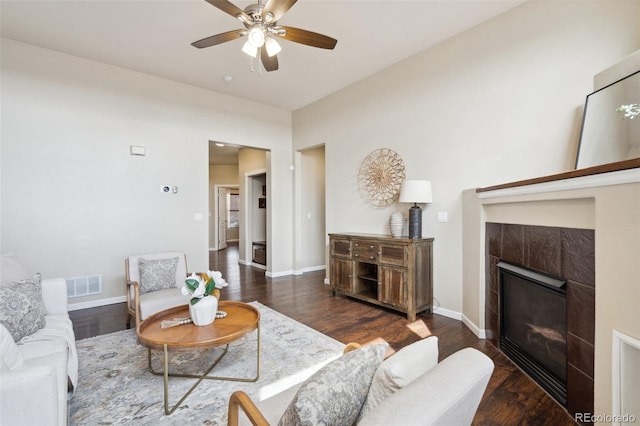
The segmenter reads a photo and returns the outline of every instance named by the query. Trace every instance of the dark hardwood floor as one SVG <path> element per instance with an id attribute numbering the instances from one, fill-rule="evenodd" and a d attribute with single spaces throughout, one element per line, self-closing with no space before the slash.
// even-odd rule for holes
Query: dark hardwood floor
<path id="1" fill-rule="evenodd" d="M 229 285 L 221 294 L 224 299 L 249 302 L 255 300 L 344 343 L 353 342 L 365 342 L 375 339 L 383 339 L 389 343 L 392 349 L 397 350 L 418 340 L 429 331 L 439 337 L 440 360 L 465 347 L 474 347 L 491 357 L 495 364 L 495 369 L 474 420 L 474 425 L 571 425 L 575 424 L 567 412 L 500 352 L 487 341 L 478 339 L 470 330 L 459 321 L 438 315 L 422 313 L 416 322 L 410 323 L 405 316 L 395 312 L 344 297 L 333 297 L 329 287 L 324 284 L 324 271 L 313 272 L 298 276 L 290 276 L 279 278 L 265 278 L 264 271 L 249 266 L 239 265 L 237 246 L 231 246 L 221 252 L 210 252 L 210 268 L 222 272 Z M 70 312 L 77 340 L 126 329 L 126 305 L 121 303 Z"/>

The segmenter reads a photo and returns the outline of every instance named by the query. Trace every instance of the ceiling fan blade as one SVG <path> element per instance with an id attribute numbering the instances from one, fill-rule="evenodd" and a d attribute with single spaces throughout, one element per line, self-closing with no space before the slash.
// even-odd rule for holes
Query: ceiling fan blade
<path id="1" fill-rule="evenodd" d="M 276 55 L 269 57 L 267 53 L 265 48 L 264 47 L 260 49 L 261 51 L 261 60 L 264 67 L 266 71 L 273 71 L 278 70 L 278 62 L 277 57 Z"/>
<path id="2" fill-rule="evenodd" d="M 204 0 L 212 5 L 217 8 L 236 18 L 239 16 L 244 16 L 247 20 L 251 20 L 250 19 L 247 14 L 241 9 L 236 6 L 230 2 L 226 0 Z"/>
<path id="3" fill-rule="evenodd" d="M 276 21 L 282 17 L 296 2 L 298 0 L 268 0 L 263 10 L 262 14 L 263 18 L 267 13 L 271 13 L 274 17 L 272 21 Z"/>
<path id="4" fill-rule="evenodd" d="M 332 49 L 337 45 L 337 40 L 321 34 L 297 28 L 285 26 L 278 26 L 278 28 L 282 28 L 286 30 L 286 34 L 281 35 L 276 32 L 274 34 L 284 39 L 314 47 L 326 49 Z"/>
<path id="5" fill-rule="evenodd" d="M 195 42 L 191 43 L 191 45 L 197 48 L 204 48 L 213 46 L 242 37 L 246 32 L 243 30 L 234 30 L 204 38 Z"/>

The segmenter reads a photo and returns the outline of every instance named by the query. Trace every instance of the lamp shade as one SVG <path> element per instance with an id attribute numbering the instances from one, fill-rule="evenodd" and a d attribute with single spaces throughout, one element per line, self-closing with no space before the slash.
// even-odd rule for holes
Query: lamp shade
<path id="1" fill-rule="evenodd" d="M 430 181 L 418 180 L 405 180 L 402 185 L 400 193 L 399 202 L 406 203 L 432 203 L 432 189 Z"/>
<path id="2" fill-rule="evenodd" d="M 252 45 L 250 41 L 246 41 L 242 47 L 242 51 L 248 55 L 253 57 L 257 57 L 258 49 Z"/>
<path id="3" fill-rule="evenodd" d="M 267 37 L 265 42 L 265 46 L 268 56 L 271 57 L 278 54 L 282 49 L 280 45 L 278 44 L 276 40 L 271 37 Z"/>

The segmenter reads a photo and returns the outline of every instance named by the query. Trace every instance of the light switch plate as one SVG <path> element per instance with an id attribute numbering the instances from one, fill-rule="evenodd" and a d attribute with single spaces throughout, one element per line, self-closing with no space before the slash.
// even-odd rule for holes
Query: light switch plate
<path id="1" fill-rule="evenodd" d="M 448 213 L 446 212 L 437 212 L 437 222 L 445 223 L 448 222 Z"/>

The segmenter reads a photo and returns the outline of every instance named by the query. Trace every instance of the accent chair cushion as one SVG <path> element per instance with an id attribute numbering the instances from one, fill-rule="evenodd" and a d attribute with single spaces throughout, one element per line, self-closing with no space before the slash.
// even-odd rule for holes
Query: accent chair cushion
<path id="1" fill-rule="evenodd" d="M 139 258 L 139 269 L 140 275 L 139 290 L 141 294 L 176 287 L 176 271 L 179 257 L 162 259 L 149 259 Z"/>
<path id="2" fill-rule="evenodd" d="M 10 283 L 0 287 L 0 321 L 10 333 L 16 343 L 24 337 L 31 334 L 45 326 L 45 309 L 42 297 L 42 293 L 41 278 L 40 274 L 35 274 L 33 277 L 23 280 Z"/>
<path id="3" fill-rule="evenodd" d="M 360 414 L 360 420 L 390 395 L 409 384 L 435 366 L 438 361 L 438 338 L 435 336 L 430 336 L 405 347 L 385 360 L 378 368 L 373 378 L 369 392 Z"/>
<path id="4" fill-rule="evenodd" d="M 323 367 L 312 376 L 304 382 L 282 416 L 278 424 L 283 426 L 290 425 L 340 425 L 351 426 L 357 419 L 370 387 L 372 378 L 383 359 L 387 345 L 368 345 L 356 350 L 351 351 Z"/>

